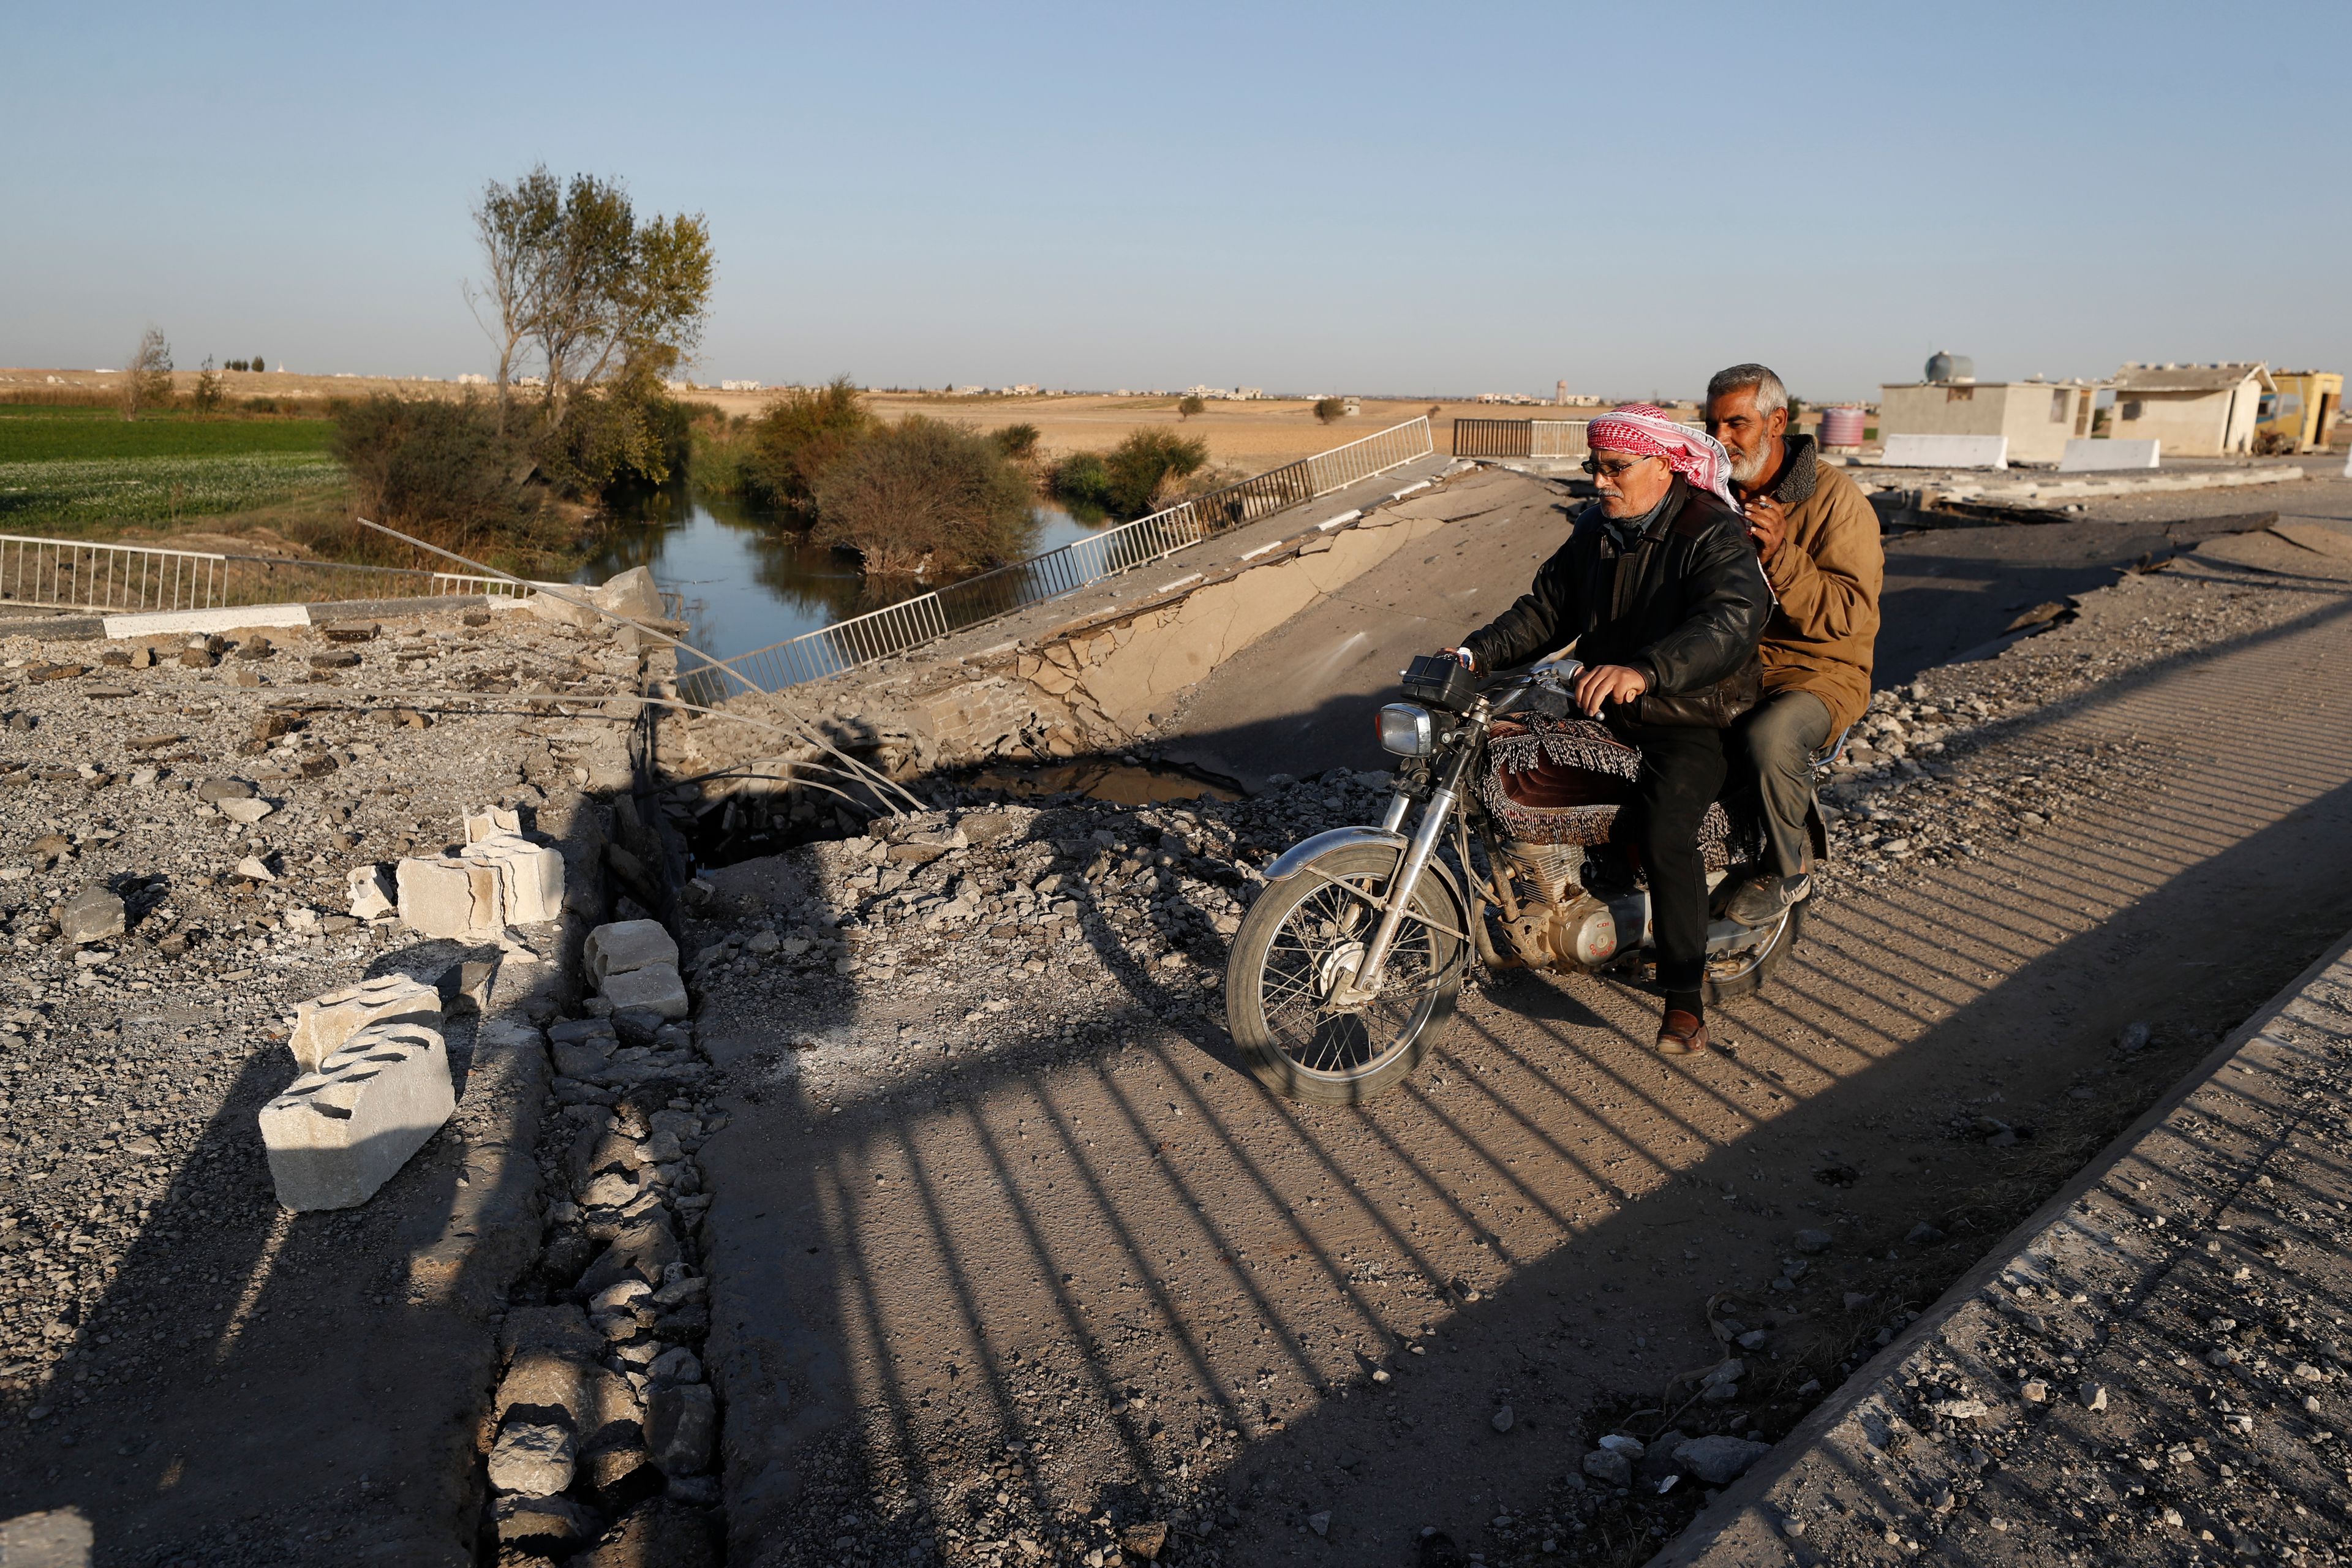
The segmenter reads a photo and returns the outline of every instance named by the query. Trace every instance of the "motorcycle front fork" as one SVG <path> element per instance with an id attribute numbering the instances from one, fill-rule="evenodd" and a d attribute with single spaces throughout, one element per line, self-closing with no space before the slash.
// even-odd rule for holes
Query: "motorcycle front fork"
<path id="1" fill-rule="evenodd" d="M 1333 1001 L 1345 1005 L 1360 1005 L 1377 995 L 1385 965 L 1418 883 L 1445 831 L 1459 799 L 1459 790 L 1476 747 L 1464 743 L 1454 754 L 1444 775 L 1433 782 L 1421 819 L 1406 847 L 1376 926 L 1352 980 L 1338 988 Z M 1409 806 L 1409 796 L 1402 787 L 1391 800 L 1381 826 L 1388 831 L 1399 831 Z"/>

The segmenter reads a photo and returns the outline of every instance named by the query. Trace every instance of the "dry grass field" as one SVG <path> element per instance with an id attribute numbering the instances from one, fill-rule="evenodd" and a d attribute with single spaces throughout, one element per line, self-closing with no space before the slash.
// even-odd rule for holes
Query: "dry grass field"
<path id="1" fill-rule="evenodd" d="M 1448 446 L 1450 421 L 1457 417 L 1541 418 L 1545 408 L 1439 400 L 1364 400 L 1360 414 L 1324 426 L 1303 399 L 1209 404 L 1207 413 L 1181 421 L 1174 398 L 1078 395 L 958 396 L 873 392 L 870 404 L 886 418 L 918 413 L 990 429 L 1017 422 L 1035 425 L 1046 457 L 1108 448 L 1137 428 L 1175 427 L 1207 441 L 1213 465 L 1252 474 L 1367 436 L 1420 415 L 1430 413 L 1438 447 Z M 231 405 L 247 397 L 324 400 L 392 390 L 411 396 L 459 396 L 471 390 L 446 380 L 264 373 L 223 373 Z M 0 367 L 0 401 L 54 395 L 75 397 L 116 387 L 121 377 L 94 371 Z M 756 415 L 777 392 L 729 392 L 698 386 L 684 396 L 735 415 Z M 194 386 L 194 372 L 174 375 L 175 391 L 184 396 Z M 1584 417 L 1591 409 L 1559 410 L 1559 417 Z"/>

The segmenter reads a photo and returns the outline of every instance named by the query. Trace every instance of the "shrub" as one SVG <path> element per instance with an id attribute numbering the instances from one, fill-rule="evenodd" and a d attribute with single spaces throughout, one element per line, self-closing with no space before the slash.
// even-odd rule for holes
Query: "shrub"
<path id="1" fill-rule="evenodd" d="M 209 416 L 218 412 L 224 400 L 223 385 L 220 375 L 214 369 L 212 360 L 208 355 L 201 370 L 192 394 L 192 405 L 197 415 Z"/>
<path id="2" fill-rule="evenodd" d="M 1100 453 L 1079 452 L 1065 458 L 1052 469 L 1048 482 L 1049 492 L 1079 517 L 1089 521 L 1110 511 L 1110 483 L 1108 471 Z"/>
<path id="3" fill-rule="evenodd" d="M 1346 400 L 1338 397 L 1328 397 L 1318 400 L 1313 406 L 1314 417 L 1328 425 L 1346 416 Z"/>
<path id="4" fill-rule="evenodd" d="M 792 388 L 751 421 L 751 452 L 744 464 L 747 499 L 767 502 L 807 522 L 816 516 L 815 486 L 825 468 L 875 429 L 877 422 L 845 375 L 820 388 Z"/>
<path id="5" fill-rule="evenodd" d="M 1181 437 L 1171 432 L 1147 429 L 1133 432 L 1108 454 L 1077 453 L 1063 460 L 1053 470 L 1048 487 L 1055 498 L 1078 514 L 1107 513 L 1123 521 L 1144 516 L 1170 499 L 1181 481 L 1202 468 L 1208 458 L 1205 440 Z"/>
<path id="6" fill-rule="evenodd" d="M 697 403 L 685 405 L 690 416 L 687 472 L 695 487 L 707 495 L 740 499 L 751 487 L 749 465 L 752 451 L 748 417 L 730 416 L 713 405 Z"/>
<path id="7" fill-rule="evenodd" d="M 993 432 L 992 437 L 1004 455 L 1017 462 L 1026 463 L 1035 457 L 1041 433 L 1034 425 L 1024 422 L 1006 426 Z"/>
<path id="8" fill-rule="evenodd" d="M 1162 500 L 1164 491 L 1202 468 L 1207 461 L 1207 444 L 1201 438 L 1184 438 L 1161 428 L 1134 431 L 1109 453 L 1105 462 L 1108 483 L 1108 509 L 1124 521 L 1150 513 Z"/>
<path id="9" fill-rule="evenodd" d="M 599 500 L 627 488 L 662 485 L 689 460 L 689 416 L 650 374 L 630 374 L 606 384 L 575 390 L 563 401 L 560 416 L 538 436 L 534 452 L 541 475 L 562 494 L 580 500 Z"/>
<path id="10" fill-rule="evenodd" d="M 120 394 L 124 418 L 134 418 L 142 409 L 168 407 L 173 397 L 173 362 L 168 343 L 160 329 L 147 328 L 131 359 L 126 366 Z"/>
<path id="11" fill-rule="evenodd" d="M 815 482 L 815 542 L 857 552 L 869 575 L 906 575 L 928 571 L 956 572 L 1008 559 L 1021 548 L 1030 523 L 1032 488 L 1027 479 L 993 440 L 956 426 L 918 416 L 872 431 L 825 466 Z"/>
<path id="12" fill-rule="evenodd" d="M 1188 395 L 1181 399 L 1177 405 L 1177 411 L 1181 420 L 1186 420 L 1194 416 L 1205 414 L 1207 405 L 1201 396 Z"/>
<path id="13" fill-rule="evenodd" d="M 496 408 L 478 400 L 407 399 L 387 393 L 334 405 L 331 449 L 350 473 L 360 514 L 457 552 L 478 555 L 496 547 L 532 555 L 548 548 L 541 510 L 527 483 L 533 463 L 520 439 L 500 430 Z"/>

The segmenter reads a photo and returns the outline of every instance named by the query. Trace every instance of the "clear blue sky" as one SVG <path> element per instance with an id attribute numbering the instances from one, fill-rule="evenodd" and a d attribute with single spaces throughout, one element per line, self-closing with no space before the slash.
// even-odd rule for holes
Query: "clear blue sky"
<path id="1" fill-rule="evenodd" d="M 0 165 L 0 364 L 114 365 L 150 321 L 165 329 L 182 365 L 259 353 L 298 370 L 452 374 L 491 363 L 458 293 L 474 262 L 467 210 L 484 182 L 546 163 L 624 177 L 642 209 L 707 214 L 722 268 L 698 377 L 1118 386 L 1248 384 L 1297 391 L 1549 391 L 1691 393 L 1720 363 L 1760 357 L 1814 399 L 1865 395 L 1942 346 L 1973 355 L 1982 377 L 2106 374 L 2120 361 L 2244 358 L 2352 369 L 2352 313 L 2345 310 L 2352 5 L 517 5 L 16 7 L 5 26 L 10 149 Z"/>

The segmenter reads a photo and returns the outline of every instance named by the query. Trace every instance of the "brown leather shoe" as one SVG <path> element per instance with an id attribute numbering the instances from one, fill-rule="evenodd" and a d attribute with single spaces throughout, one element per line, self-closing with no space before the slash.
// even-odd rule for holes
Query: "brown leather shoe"
<path id="1" fill-rule="evenodd" d="M 1659 1054 L 1669 1056 L 1684 1056 L 1705 1053 L 1708 1048 L 1708 1037 L 1705 1023 L 1689 1012 L 1675 1009 L 1664 1014 L 1655 1045 Z"/>

